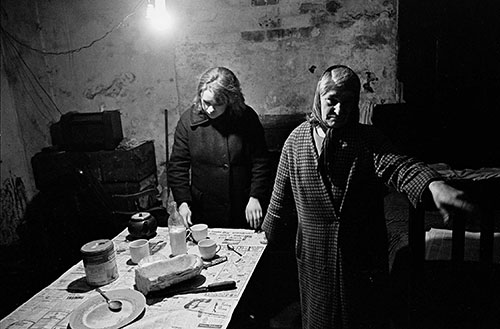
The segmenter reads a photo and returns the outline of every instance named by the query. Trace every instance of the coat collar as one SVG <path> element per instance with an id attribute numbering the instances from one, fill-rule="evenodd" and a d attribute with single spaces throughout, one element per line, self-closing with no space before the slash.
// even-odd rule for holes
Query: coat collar
<path id="1" fill-rule="evenodd" d="M 190 113 L 190 119 L 191 127 L 193 127 L 201 125 L 209 121 L 209 117 L 206 114 L 199 110 L 195 103 L 191 106 Z"/>

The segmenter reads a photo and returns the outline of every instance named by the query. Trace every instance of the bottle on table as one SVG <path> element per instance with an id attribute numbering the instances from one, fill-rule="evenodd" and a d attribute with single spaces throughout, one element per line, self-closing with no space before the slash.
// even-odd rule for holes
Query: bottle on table
<path id="1" fill-rule="evenodd" d="M 183 220 L 179 212 L 175 201 L 172 201 L 169 205 L 168 213 L 170 214 L 168 220 L 168 227 L 170 244 L 171 248 L 171 252 L 173 256 L 179 255 L 187 253 L 186 232 L 186 228 Z"/>

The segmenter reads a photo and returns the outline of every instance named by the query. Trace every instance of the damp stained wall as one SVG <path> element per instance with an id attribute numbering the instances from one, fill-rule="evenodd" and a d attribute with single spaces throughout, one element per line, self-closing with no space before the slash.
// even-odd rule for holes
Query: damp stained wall
<path id="1" fill-rule="evenodd" d="M 2 53 L 5 69 L 1 76 L 10 82 L 2 85 L 2 96 L 7 88 L 12 100 L 2 106 L 2 124 L 21 127 L 16 131 L 9 131 L 24 146 L 10 148 L 7 155 L 2 152 L 2 183 L 6 178 L 3 173 L 15 167 L 15 177 L 19 177 L 27 187 L 28 200 L 36 192 L 29 162 L 34 154 L 50 144 L 49 126 L 63 114 L 71 111 L 90 112 L 119 109 L 125 138 L 140 140 L 154 140 L 160 183 L 166 187 L 165 163 L 167 147 L 171 146 L 176 123 L 180 114 L 191 104 L 199 75 L 211 66 L 225 66 L 233 70 L 240 79 L 247 103 L 260 114 L 309 113 L 316 83 L 323 70 L 334 64 L 347 64 L 359 74 L 363 85 L 360 105 L 363 122 L 368 122 L 373 104 L 398 101 L 398 86 L 396 77 L 397 35 L 397 0 L 356 1 L 352 0 L 320 1 L 275 0 L 271 1 L 247 0 L 167 0 L 167 8 L 173 18 L 171 29 L 159 32 L 152 29 L 145 18 L 147 1 L 141 0 L 4 0 L 2 4 L 2 25 L 13 37 L 39 51 L 15 44 L 40 86 L 27 78 L 29 74 L 16 59 L 16 53 Z M 165 127 L 164 109 L 168 109 L 168 127 Z M 4 115 L 8 108 L 12 115 Z"/>
<path id="2" fill-rule="evenodd" d="M 59 119 L 46 105 L 48 101 L 47 96 L 41 91 L 40 86 L 47 84 L 47 76 L 45 70 L 44 58 L 35 53 L 25 52 L 15 47 L 5 36 L 5 32 L 1 31 L 0 85 L 1 89 L 0 126 L 0 159 L 1 169 L 0 176 L 1 190 L 0 245 L 9 245 L 18 241 L 19 237 L 17 230 L 22 222 L 28 201 L 36 192 L 33 175 L 30 162 L 31 156 L 50 143 L 48 128 L 48 121 Z M 26 2 L 2 2 L 0 16 L 3 29 L 11 31 L 21 40 L 29 40 L 34 41 L 34 46 L 38 46 L 36 14 L 32 6 L 28 6 Z M 28 63 L 34 70 L 30 71 L 24 63 Z"/>
<path id="3" fill-rule="evenodd" d="M 25 157 L 26 151 L 19 121 L 13 103 L 13 95 L 9 93 L 9 88 L 4 88 L 8 83 L 2 64 L 1 85 L 1 115 L 0 119 L 1 127 L 1 146 L 0 150 L 1 168 L 1 210 L 0 233 L 0 241 L 4 244 L 10 244 L 16 241 L 18 237 L 16 230 L 17 226 L 22 222 L 23 214 L 26 207 L 27 197 L 25 182 L 30 180 L 30 170 L 27 159 Z"/>

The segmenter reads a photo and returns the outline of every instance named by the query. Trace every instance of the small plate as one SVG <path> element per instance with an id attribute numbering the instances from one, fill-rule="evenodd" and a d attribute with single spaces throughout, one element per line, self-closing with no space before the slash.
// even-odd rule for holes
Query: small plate
<path id="1" fill-rule="evenodd" d="M 118 312 L 113 312 L 109 310 L 108 305 L 101 295 L 95 296 L 82 303 L 79 307 L 72 312 L 69 323 L 71 329 L 119 329 L 135 320 L 141 314 L 144 309 L 146 304 L 146 300 L 144 295 L 137 291 L 129 289 L 118 289 L 104 292 L 111 299 L 115 299 L 122 302 L 122 309 Z"/>

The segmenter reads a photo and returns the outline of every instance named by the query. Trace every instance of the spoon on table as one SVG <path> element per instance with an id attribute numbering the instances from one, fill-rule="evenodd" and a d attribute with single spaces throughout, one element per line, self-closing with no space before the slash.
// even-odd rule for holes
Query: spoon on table
<path id="1" fill-rule="evenodd" d="M 242 254 L 235 249 L 232 245 L 228 244 L 227 243 L 227 248 L 232 251 L 234 252 L 241 257 L 243 256 Z"/>
<path id="2" fill-rule="evenodd" d="M 96 288 L 96 292 L 97 291 L 103 296 L 107 303 L 110 310 L 114 312 L 119 312 L 122 308 L 122 302 L 117 300 L 110 300 L 100 288 Z"/>

